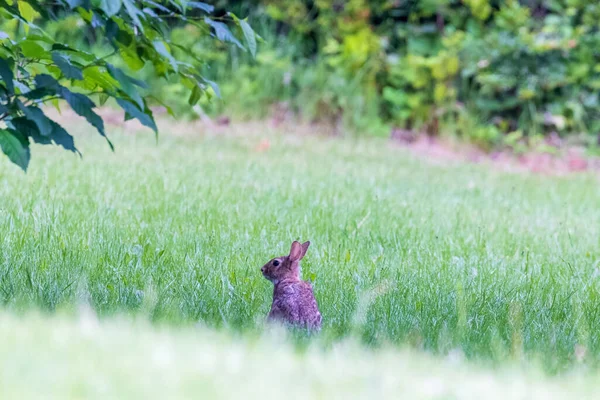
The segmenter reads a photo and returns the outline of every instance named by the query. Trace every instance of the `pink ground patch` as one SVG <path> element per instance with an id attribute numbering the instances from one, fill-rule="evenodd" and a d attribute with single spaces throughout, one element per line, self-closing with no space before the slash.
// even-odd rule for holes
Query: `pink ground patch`
<path id="1" fill-rule="evenodd" d="M 485 163 L 502 170 L 518 172 L 523 171 L 547 175 L 557 175 L 561 176 L 573 173 L 590 171 L 596 173 L 600 172 L 600 158 L 587 156 L 584 149 L 574 147 L 557 149 L 556 154 L 551 154 L 533 150 L 524 154 L 516 154 L 508 150 L 498 151 L 488 153 L 470 145 L 462 144 L 453 144 L 447 141 L 435 138 L 421 136 L 414 141 L 410 142 L 393 140 L 396 144 L 407 149 L 418 156 L 425 157 L 429 160 L 440 161 L 457 161 L 475 163 Z"/>
<path id="2" fill-rule="evenodd" d="M 417 156 L 436 164 L 450 162 L 484 163 L 501 170 L 515 172 L 530 172 L 538 174 L 563 176 L 568 174 L 584 172 L 600 173 L 600 158 L 587 156 L 584 148 L 558 146 L 556 155 L 533 150 L 524 154 L 516 154 L 508 150 L 497 151 L 488 153 L 474 146 L 462 143 L 457 144 L 447 140 L 420 135 L 407 131 L 396 131 L 400 134 L 392 134 L 391 143 L 406 149 Z M 233 122 L 227 117 L 211 119 L 207 117 L 194 121 L 175 121 L 161 109 L 155 109 L 154 114 L 160 131 L 179 136 L 212 135 L 244 135 L 250 132 L 276 132 L 299 136 L 314 134 L 332 136 L 338 131 L 327 124 L 309 123 L 301 122 L 292 118 L 274 118 L 263 121 Z M 135 120 L 124 121 L 122 111 L 109 108 L 101 108 L 96 111 L 103 119 L 108 129 L 117 128 L 132 134 L 148 129 Z M 66 125 L 75 121 L 84 122 L 84 120 L 68 108 L 59 114 L 53 109 L 47 108 L 46 113 L 55 121 Z M 255 150 L 260 152 L 269 150 L 270 144 L 269 139 L 265 137 L 257 143 Z"/>

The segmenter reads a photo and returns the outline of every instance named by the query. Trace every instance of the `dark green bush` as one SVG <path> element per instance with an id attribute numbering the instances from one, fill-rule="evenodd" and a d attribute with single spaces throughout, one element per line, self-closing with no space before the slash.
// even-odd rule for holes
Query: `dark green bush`
<path id="1" fill-rule="evenodd" d="M 296 87 L 294 98 L 288 99 L 304 114 L 314 118 L 327 118 L 337 114 L 348 126 L 367 131 L 379 121 L 399 126 L 433 132 L 450 130 L 466 138 L 488 145 L 500 142 L 505 135 L 516 132 L 523 136 L 556 132 L 562 135 L 586 133 L 595 135 L 600 132 L 599 98 L 600 80 L 600 4 L 584 0 L 542 1 L 439 0 L 415 1 L 318 0 L 312 1 L 296 0 L 283 2 L 264 0 L 254 10 L 255 19 L 266 14 L 278 23 L 268 25 L 271 36 L 286 36 L 294 44 L 295 52 L 288 55 L 291 85 Z M 221 1 L 221 7 L 241 7 L 241 1 Z M 262 69 L 270 67 L 258 64 L 245 69 Z"/>
<path id="2" fill-rule="evenodd" d="M 172 34 L 175 41 L 186 43 L 206 60 L 202 74 L 220 83 L 224 102 L 207 101 L 211 91 L 197 103 L 208 113 L 226 112 L 245 117 L 260 117 L 267 114 L 272 104 L 282 102 L 308 119 L 329 121 L 363 134 L 387 134 L 394 126 L 432 133 L 452 133 L 485 146 L 504 143 L 507 138 L 526 138 L 555 132 L 562 136 L 573 134 L 598 135 L 600 131 L 600 28 L 600 4 L 584 0 L 405 0 L 292 0 L 283 2 L 272 0 L 220 0 L 215 2 L 215 15 L 225 15 L 225 9 L 246 16 L 263 39 L 256 59 L 246 52 L 207 39 L 197 27 L 189 26 L 175 29 Z M 184 97 L 185 86 L 173 82 L 153 80 L 151 71 L 139 71 L 152 81 L 151 88 L 179 112 L 194 114 Z"/>

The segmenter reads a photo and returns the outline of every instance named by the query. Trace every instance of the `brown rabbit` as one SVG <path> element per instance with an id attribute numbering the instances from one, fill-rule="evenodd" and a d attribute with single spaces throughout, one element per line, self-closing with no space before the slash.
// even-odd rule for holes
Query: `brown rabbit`
<path id="1" fill-rule="evenodd" d="M 310 244 L 308 241 L 302 244 L 294 240 L 289 255 L 275 258 L 270 261 L 261 268 L 263 276 L 274 284 L 273 301 L 267 320 L 285 322 L 294 326 L 317 330 L 321 328 L 322 318 L 318 308 L 311 284 L 300 279 L 300 261 L 306 253 Z"/>

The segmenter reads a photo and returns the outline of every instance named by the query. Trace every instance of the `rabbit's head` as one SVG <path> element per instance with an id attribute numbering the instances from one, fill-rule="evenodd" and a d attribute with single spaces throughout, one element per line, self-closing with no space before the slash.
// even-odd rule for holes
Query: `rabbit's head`
<path id="1" fill-rule="evenodd" d="M 299 263 L 306 253 L 310 244 L 309 240 L 301 245 L 298 241 L 293 241 L 289 255 L 275 258 L 271 260 L 260 269 L 265 278 L 276 284 L 284 278 L 299 279 L 300 277 L 300 268 Z"/>

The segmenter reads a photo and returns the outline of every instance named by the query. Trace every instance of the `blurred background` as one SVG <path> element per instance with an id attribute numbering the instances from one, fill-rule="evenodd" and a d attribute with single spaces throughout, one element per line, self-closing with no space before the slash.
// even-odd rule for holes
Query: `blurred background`
<path id="1" fill-rule="evenodd" d="M 486 148 L 509 146 L 518 150 L 522 144 L 539 143 L 545 137 L 553 145 L 559 138 L 587 146 L 597 145 L 599 140 L 600 38 L 600 4 L 584 0 L 420 0 L 381 0 L 249 1 L 224 0 L 214 2 L 216 17 L 230 11 L 248 18 L 253 28 L 262 38 L 256 59 L 238 47 L 211 40 L 197 26 L 180 24 L 171 34 L 172 41 L 190 44 L 206 59 L 204 75 L 220 83 L 223 101 L 211 101 L 205 96 L 194 111 L 187 103 L 188 89 L 181 84 L 157 78 L 146 67 L 135 75 L 149 79 L 151 90 L 172 106 L 178 115 L 196 119 L 203 110 L 209 115 L 248 118 L 299 116 L 306 120 L 330 124 L 335 132 L 369 136 L 400 135 L 410 139 L 411 133 L 451 134 Z M 73 46 L 95 50 L 105 41 L 78 28 L 78 15 L 69 18 L 47 24 L 48 33 Z M 18 30 L 18 20 L 2 21 L 2 31 Z"/>
<path id="2" fill-rule="evenodd" d="M 191 44 L 206 60 L 204 74 L 220 84 L 224 101 L 210 102 L 207 97 L 199 104 L 208 115 L 226 115 L 239 118 L 284 117 L 291 112 L 308 120 L 331 124 L 337 130 L 362 135 L 386 136 L 404 129 L 432 134 L 452 134 L 487 148 L 500 145 L 518 147 L 521 142 L 538 141 L 544 136 L 560 137 L 585 145 L 596 145 L 599 139 L 600 39 L 600 4 L 584 0 L 420 0 L 381 0 L 249 1 L 224 0 L 215 2 L 215 16 L 230 11 L 249 17 L 252 27 L 262 38 L 256 60 L 240 48 L 211 40 L 197 26 L 179 26 L 171 33 L 173 41 Z M 199 113 L 187 105 L 187 89 L 181 84 L 172 84 L 143 69 L 139 74 L 152 81 L 149 87 L 181 115 L 196 119 Z M 92 50 L 104 42 L 91 33 L 76 35 L 78 16 L 48 24 L 47 32 L 74 46 Z M 18 29 L 18 20 L 3 21 L 0 30 Z"/>

